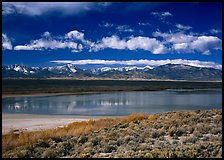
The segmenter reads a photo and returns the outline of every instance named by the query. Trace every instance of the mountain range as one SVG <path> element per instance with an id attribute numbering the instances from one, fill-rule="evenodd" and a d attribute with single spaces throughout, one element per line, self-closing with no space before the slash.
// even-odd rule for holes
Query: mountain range
<path id="1" fill-rule="evenodd" d="M 2 77 L 5 78 L 64 78 L 87 79 L 124 79 L 128 80 L 143 79 L 147 80 L 151 79 L 164 80 L 191 80 L 214 81 L 218 81 L 222 80 L 222 70 L 212 68 L 198 67 L 188 65 L 178 64 L 168 64 L 155 67 L 148 66 L 142 67 L 131 66 L 114 68 L 106 67 L 99 68 L 93 69 L 81 69 L 76 67 L 72 64 L 67 64 L 62 66 L 48 67 L 31 67 L 23 65 L 13 64 L 15 65 L 2 66 Z"/>

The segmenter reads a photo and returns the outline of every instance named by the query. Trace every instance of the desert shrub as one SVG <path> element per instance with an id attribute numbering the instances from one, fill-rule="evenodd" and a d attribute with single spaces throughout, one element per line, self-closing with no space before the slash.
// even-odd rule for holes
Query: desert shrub
<path id="1" fill-rule="evenodd" d="M 57 143 L 64 141 L 59 137 L 52 137 L 52 139 L 51 137 L 52 141 L 56 142 Z"/>
<path id="2" fill-rule="evenodd" d="M 146 153 L 144 157 L 145 158 L 154 158 L 152 154 L 150 153 Z"/>
<path id="3" fill-rule="evenodd" d="M 117 141 L 113 140 L 111 140 L 107 143 L 110 145 L 117 145 Z"/>
<path id="4" fill-rule="evenodd" d="M 197 137 L 193 135 L 190 136 L 185 138 L 187 139 L 185 141 L 188 143 L 193 143 L 193 144 L 197 142 L 198 141 L 198 137 Z"/>
<path id="5" fill-rule="evenodd" d="M 57 155 L 54 151 L 53 149 L 47 148 L 43 153 L 41 156 L 43 158 L 55 158 Z"/>
<path id="6" fill-rule="evenodd" d="M 203 134 L 197 130 L 194 130 L 193 135 L 196 137 L 203 137 Z"/>
<path id="7" fill-rule="evenodd" d="M 94 147 L 95 146 L 99 144 L 101 140 L 99 139 L 101 138 L 95 137 L 92 139 L 92 143 Z"/>
<path id="8" fill-rule="evenodd" d="M 216 115 L 213 119 L 214 123 L 217 124 L 221 124 L 222 122 L 222 115 Z"/>
<path id="9" fill-rule="evenodd" d="M 46 148 L 51 146 L 45 141 L 41 139 L 37 141 L 39 142 L 36 143 L 36 147 L 43 147 Z"/>
<path id="10" fill-rule="evenodd" d="M 169 129 L 169 125 L 171 124 L 165 123 L 164 122 L 162 130 L 163 129 L 165 131 L 167 131 Z"/>
<path id="11" fill-rule="evenodd" d="M 176 132 L 176 127 L 172 126 L 174 127 L 171 127 L 168 131 L 169 134 L 172 138 Z"/>
<path id="12" fill-rule="evenodd" d="M 155 139 L 160 137 L 160 133 L 156 130 L 157 131 L 153 131 L 151 134 L 151 138 L 154 138 Z"/>
<path id="13" fill-rule="evenodd" d="M 186 130 L 182 127 L 181 127 L 177 129 L 175 134 L 177 135 L 175 136 L 179 136 L 177 137 L 181 136 L 186 133 Z"/>
<path id="14" fill-rule="evenodd" d="M 15 158 L 28 158 L 29 157 L 28 150 L 23 150 L 16 152 Z"/>
<path id="15" fill-rule="evenodd" d="M 197 123 L 196 130 L 203 134 L 205 134 L 211 130 L 213 128 L 207 124 L 203 123 L 199 123 L 198 125 Z"/>
<path id="16" fill-rule="evenodd" d="M 187 125 L 187 130 L 189 134 L 192 134 L 194 130 L 194 127 L 193 127 L 189 125 L 188 127 Z"/>
<path id="17" fill-rule="evenodd" d="M 124 137 L 124 142 L 127 143 L 131 140 L 132 140 L 133 137 L 128 135 Z"/>
<path id="18" fill-rule="evenodd" d="M 88 141 L 88 137 L 84 135 L 85 136 L 81 136 L 78 140 L 78 142 L 83 144 L 84 143 Z"/>
<path id="19" fill-rule="evenodd" d="M 118 133 L 115 131 L 111 131 L 108 136 L 111 140 L 116 140 L 117 138 Z"/>
<path id="20" fill-rule="evenodd" d="M 211 133 L 216 135 L 217 134 L 222 133 L 222 128 L 218 128 L 220 127 L 216 128 L 212 128 Z"/>
<path id="21" fill-rule="evenodd" d="M 62 143 L 64 148 L 67 150 L 70 150 L 72 147 L 71 143 L 65 141 L 65 142 Z"/>
<path id="22" fill-rule="evenodd" d="M 117 141 L 117 146 L 122 146 L 120 145 L 124 144 L 124 142 L 123 138 L 119 138 Z"/>
<path id="23" fill-rule="evenodd" d="M 156 148 L 155 148 L 149 152 L 153 155 L 153 158 L 158 158 L 161 151 L 160 149 Z"/>
<path id="24" fill-rule="evenodd" d="M 127 123 L 123 123 L 125 124 L 122 124 L 118 127 L 121 128 L 126 128 L 130 125 Z"/>
<path id="25" fill-rule="evenodd" d="M 159 115 L 149 115 L 148 118 L 148 120 L 152 121 L 156 121 L 159 117 Z"/>
<path id="26" fill-rule="evenodd" d="M 107 153 L 111 153 L 111 152 L 116 150 L 116 146 L 112 145 L 107 145 L 106 147 L 105 145 L 104 152 Z"/>
<path id="27" fill-rule="evenodd" d="M 91 147 L 85 147 L 82 152 L 83 153 L 87 154 L 92 155 L 95 153 L 94 149 Z"/>

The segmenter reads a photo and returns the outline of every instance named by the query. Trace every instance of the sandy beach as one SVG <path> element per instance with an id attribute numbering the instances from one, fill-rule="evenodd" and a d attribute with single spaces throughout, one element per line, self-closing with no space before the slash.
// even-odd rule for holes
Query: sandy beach
<path id="1" fill-rule="evenodd" d="M 42 130 L 51 129 L 64 126 L 68 124 L 73 122 L 84 121 L 92 119 L 97 119 L 104 118 L 106 117 L 98 116 L 81 116 L 61 115 L 44 115 L 24 114 L 10 114 L 2 113 L 2 134 L 6 134 L 13 130 L 16 132 L 21 131 L 33 131 Z"/>

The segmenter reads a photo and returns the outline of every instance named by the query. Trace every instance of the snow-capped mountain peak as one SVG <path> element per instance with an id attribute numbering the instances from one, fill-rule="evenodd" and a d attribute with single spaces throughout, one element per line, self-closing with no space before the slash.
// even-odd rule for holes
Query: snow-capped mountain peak
<path id="1" fill-rule="evenodd" d="M 150 66 L 141 67 L 133 66 L 127 66 L 125 67 L 117 67 L 115 68 L 105 67 L 93 69 L 92 70 L 91 69 L 92 73 L 97 73 L 111 71 L 115 71 L 126 72 L 136 70 L 150 70 L 154 68 Z"/>
<path id="2" fill-rule="evenodd" d="M 74 66 L 75 65 L 69 64 L 66 65 L 68 68 L 72 73 L 76 73 L 77 71 Z"/>
<path id="3" fill-rule="evenodd" d="M 222 76 L 222 71 L 218 69 L 197 67 L 187 65 L 175 64 L 170 64 L 162 65 L 155 67 L 147 66 L 143 67 L 131 66 L 118 67 L 116 68 L 104 67 L 93 69 L 83 69 L 77 68 L 71 64 L 67 64 L 62 66 L 46 67 L 31 67 L 22 65 L 14 64 L 15 65 L 2 66 L 3 77 L 26 77 L 24 78 L 31 77 L 39 77 L 43 78 L 56 77 L 62 77 L 67 78 L 65 77 L 84 78 L 112 78 L 116 79 L 123 78 L 130 79 L 134 78 L 153 79 L 151 78 L 162 79 L 185 80 L 220 80 Z"/>
<path id="4" fill-rule="evenodd" d="M 13 64 L 15 65 L 11 65 L 7 67 L 7 70 L 15 70 L 13 71 L 19 72 L 28 73 L 28 72 L 25 66 L 21 65 Z"/>

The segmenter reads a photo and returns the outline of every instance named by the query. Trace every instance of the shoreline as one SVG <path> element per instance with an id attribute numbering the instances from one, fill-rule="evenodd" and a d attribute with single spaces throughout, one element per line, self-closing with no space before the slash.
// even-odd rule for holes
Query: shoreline
<path id="1" fill-rule="evenodd" d="M 22 97 L 26 96 L 25 97 L 46 96 L 55 96 L 72 95 L 80 95 L 97 94 L 105 93 L 122 92 L 136 92 L 140 91 L 138 92 L 147 91 L 145 92 L 153 91 L 151 92 L 156 91 L 173 90 L 186 90 L 184 89 L 175 89 L 169 88 L 171 89 L 166 89 L 150 90 L 132 90 L 116 91 L 109 91 L 111 90 L 105 91 L 89 92 L 83 92 L 67 93 L 62 92 L 60 93 L 28 93 L 30 94 L 24 93 L 12 94 L 8 93 L 10 94 L 4 94 L 3 92 L 2 97 L 2 99 L 6 98 L 17 97 Z M 192 89 L 195 90 L 204 90 L 219 89 L 223 89 L 221 88 L 208 88 L 204 89 L 204 88 L 202 89 Z"/>
<path id="2" fill-rule="evenodd" d="M 102 93 L 100 92 L 87 92 L 71 93 L 65 93 L 61 92 L 63 93 L 32 93 L 26 94 L 28 93 L 24 94 L 23 93 L 13 94 L 4 94 L 3 92 L 2 97 L 2 99 L 6 98 L 15 97 L 21 97 L 25 96 L 29 97 L 42 96 L 54 96 L 69 95 L 80 95 L 87 94 Z"/>
<path id="3" fill-rule="evenodd" d="M 106 118 L 116 118 L 121 116 L 84 116 L 64 115 L 46 115 L 26 114 L 16 114 L 2 113 L 2 135 L 4 135 L 10 133 L 10 131 L 19 132 L 23 131 L 27 132 L 34 131 L 46 130 L 51 129 L 63 127 L 71 123 L 76 122 L 84 121 L 101 119 Z"/>

